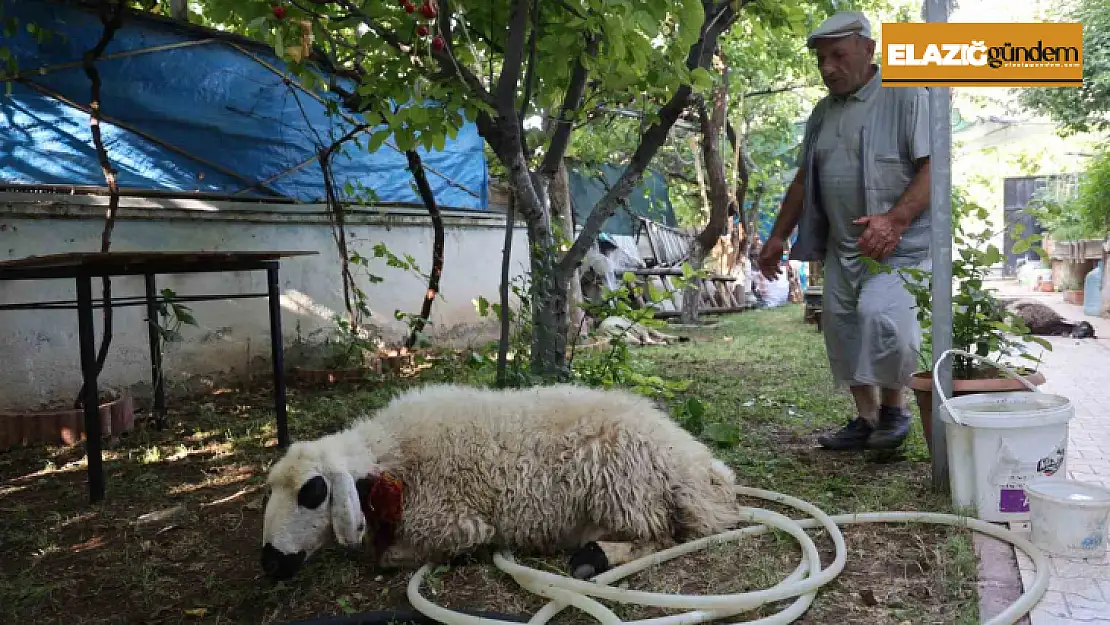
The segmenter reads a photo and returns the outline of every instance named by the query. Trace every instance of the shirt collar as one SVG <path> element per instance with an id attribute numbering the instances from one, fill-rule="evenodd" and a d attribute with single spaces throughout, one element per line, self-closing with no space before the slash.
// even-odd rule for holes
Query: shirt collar
<path id="1" fill-rule="evenodd" d="M 881 68 L 875 64 L 870 65 L 875 69 L 875 73 L 871 79 L 856 91 L 851 94 L 844 96 L 837 96 L 835 99 L 843 104 L 849 100 L 864 101 L 868 100 L 877 90 L 881 84 Z"/>
<path id="2" fill-rule="evenodd" d="M 876 64 L 871 65 L 876 70 L 871 79 L 863 86 L 850 96 L 852 98 L 861 101 L 865 101 L 871 97 L 879 87 L 881 83 L 881 70 Z"/>

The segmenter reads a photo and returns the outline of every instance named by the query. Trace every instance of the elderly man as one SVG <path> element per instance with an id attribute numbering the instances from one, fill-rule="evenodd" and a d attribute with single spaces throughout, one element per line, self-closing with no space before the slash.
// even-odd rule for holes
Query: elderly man
<path id="1" fill-rule="evenodd" d="M 910 430 L 911 417 L 905 405 L 904 388 L 914 370 L 921 337 L 913 299 L 903 285 L 901 272 L 877 273 L 869 270 L 867 258 L 897 268 L 931 269 L 929 198 L 929 109 L 925 88 L 882 88 L 879 68 L 874 62 L 875 44 L 867 18 L 859 12 L 841 12 L 829 18 L 810 35 L 806 45 L 815 51 L 820 72 L 829 94 L 814 107 L 806 126 L 799 168 L 786 194 L 773 229 L 759 256 L 760 270 L 768 277 L 779 274 L 784 240 L 798 227 L 798 238 L 791 251 L 790 259 L 824 261 L 823 330 L 833 377 L 841 385 L 850 387 L 858 414 L 845 428 L 817 440 L 827 449 L 893 449 L 901 445 Z"/>

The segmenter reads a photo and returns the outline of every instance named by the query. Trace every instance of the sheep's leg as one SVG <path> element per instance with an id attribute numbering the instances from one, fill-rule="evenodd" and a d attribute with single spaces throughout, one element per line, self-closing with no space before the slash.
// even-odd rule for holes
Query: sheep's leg
<path id="1" fill-rule="evenodd" d="M 410 529 L 404 533 L 403 539 L 388 548 L 381 557 L 381 563 L 388 568 L 404 568 L 429 562 L 447 562 L 475 551 L 492 543 L 496 536 L 496 529 L 481 517 L 474 515 L 450 515 L 438 517 L 439 522 L 429 526 L 428 531 Z"/>
<path id="2" fill-rule="evenodd" d="M 416 568 L 425 563 L 417 555 L 415 550 L 403 543 L 397 543 L 387 548 L 379 557 L 379 566 L 384 569 L 407 569 Z"/>
<path id="3" fill-rule="evenodd" d="M 577 551 L 570 559 L 569 566 L 572 576 L 578 579 L 590 579 L 610 569 L 641 558 L 661 550 L 664 546 L 659 543 L 647 541 L 625 542 L 610 542 L 598 540 L 589 542 Z"/>

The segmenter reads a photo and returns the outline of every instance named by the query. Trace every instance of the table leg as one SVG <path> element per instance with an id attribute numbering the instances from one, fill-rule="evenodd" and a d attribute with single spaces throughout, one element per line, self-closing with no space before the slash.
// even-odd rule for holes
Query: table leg
<path id="1" fill-rule="evenodd" d="M 81 371 L 85 391 L 82 400 L 84 412 L 90 503 L 94 504 L 104 499 L 105 489 L 102 460 L 102 435 L 99 408 L 99 397 L 97 379 L 95 338 L 94 334 L 91 277 L 87 276 L 76 277 L 76 285 Z"/>
<path id="2" fill-rule="evenodd" d="M 276 265 L 267 268 L 269 314 L 270 322 L 274 394 L 278 444 L 279 448 L 286 448 L 290 443 L 287 424 L 287 410 L 283 355 L 283 339 L 281 317 L 279 280 L 279 271 Z"/>
<path id="3" fill-rule="evenodd" d="M 159 310 L 157 303 L 156 276 L 152 274 L 145 274 L 145 281 L 147 317 L 148 323 L 148 337 L 151 366 L 151 377 L 154 396 L 154 405 L 153 410 L 156 423 L 162 423 L 165 418 L 165 389 L 162 368 L 161 337 L 159 332 L 158 319 Z"/>

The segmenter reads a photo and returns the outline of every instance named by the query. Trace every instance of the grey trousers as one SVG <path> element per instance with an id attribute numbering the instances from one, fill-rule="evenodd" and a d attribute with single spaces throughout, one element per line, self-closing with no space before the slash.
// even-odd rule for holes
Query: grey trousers
<path id="1" fill-rule="evenodd" d="M 914 279 L 896 270 L 891 273 L 871 273 L 865 268 L 848 268 L 830 254 L 824 265 L 822 326 L 832 375 L 839 386 L 875 386 L 886 389 L 897 389 L 905 386 L 916 369 L 922 334 L 914 299 L 905 286 L 905 281 Z M 929 271 L 932 264 L 928 261 L 912 267 Z"/>

